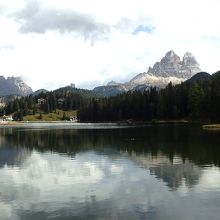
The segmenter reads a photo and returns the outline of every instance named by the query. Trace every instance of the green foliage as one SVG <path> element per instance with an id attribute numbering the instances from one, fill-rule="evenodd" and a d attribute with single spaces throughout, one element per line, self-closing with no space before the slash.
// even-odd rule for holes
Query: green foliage
<path id="1" fill-rule="evenodd" d="M 17 121 L 22 121 L 23 119 L 23 111 L 17 111 L 15 114 L 14 112 L 13 119 Z"/>
<path id="2" fill-rule="evenodd" d="M 23 117 L 23 120 L 26 121 L 40 121 L 38 120 L 47 121 L 59 121 L 63 120 L 63 116 L 65 112 L 65 116 L 66 115 L 64 120 L 69 120 L 70 116 L 78 115 L 77 114 L 77 112 L 73 110 L 69 111 L 65 111 L 56 109 L 56 113 L 55 111 L 47 114 L 47 113 L 38 112 L 37 111 L 35 115 L 31 114 Z"/>
<path id="3" fill-rule="evenodd" d="M 81 121 L 113 121 L 128 120 L 130 119 L 138 121 L 151 121 L 155 119 L 176 120 L 180 119 L 211 120 L 220 120 L 220 75 L 218 78 L 218 82 L 216 82 L 217 75 L 214 79 L 201 81 L 187 82 L 174 86 L 170 82 L 165 89 L 159 90 L 155 88 L 151 88 L 147 91 L 143 92 L 130 92 L 112 97 L 108 98 L 92 99 L 87 105 L 81 106 L 79 113 Z"/>
<path id="4" fill-rule="evenodd" d="M 35 96 L 30 95 L 30 96 L 20 98 L 16 98 L 13 102 L 9 102 L 5 109 L 6 114 L 10 114 L 13 113 L 16 120 L 28 120 L 26 116 L 36 118 L 39 112 L 42 112 L 42 120 L 66 120 L 70 116 L 63 112 L 72 111 L 78 111 L 78 118 L 82 121 L 89 121 L 93 122 L 104 121 L 122 121 L 126 120 L 147 121 L 152 121 L 156 119 L 174 120 L 183 119 L 187 119 L 198 120 L 202 119 L 211 120 L 220 120 L 220 73 L 218 72 L 210 79 L 201 81 L 185 82 L 179 85 L 174 86 L 170 82 L 165 89 L 159 90 L 156 88 L 150 88 L 149 90 L 142 92 L 137 91 L 124 93 L 113 97 L 101 97 L 88 90 L 83 90 L 67 87 L 56 90 L 52 92 L 42 93 Z M 43 99 L 43 102 L 39 104 L 37 99 Z"/>
<path id="5" fill-rule="evenodd" d="M 41 121 L 43 117 L 42 118 L 42 113 L 40 113 L 39 118 Z"/>
<path id="6" fill-rule="evenodd" d="M 66 118 L 66 113 L 64 111 L 63 115 L 62 120 L 66 120 L 67 116 Z"/>
<path id="7" fill-rule="evenodd" d="M 23 120 L 23 117 L 30 115 L 34 115 L 38 112 L 41 112 L 47 114 L 51 113 L 58 108 L 64 111 L 74 111 L 78 109 L 92 98 L 97 97 L 97 95 L 89 90 L 77 89 L 70 87 L 65 87 L 54 91 L 45 93 L 41 93 L 35 96 L 31 95 L 24 97 L 19 97 L 8 103 L 4 110 L 5 110 L 6 114 L 14 114 L 14 120 Z M 38 99 L 42 99 L 45 101 L 38 103 Z M 70 116 L 66 116 L 64 120 L 68 120 Z M 31 117 L 35 120 L 37 118 Z M 57 114 L 60 114 L 59 110 Z M 52 117 L 55 119 L 56 121 L 56 117 Z M 61 116 L 60 121 L 62 118 L 62 114 Z M 42 119 L 43 118 L 39 116 Z"/>

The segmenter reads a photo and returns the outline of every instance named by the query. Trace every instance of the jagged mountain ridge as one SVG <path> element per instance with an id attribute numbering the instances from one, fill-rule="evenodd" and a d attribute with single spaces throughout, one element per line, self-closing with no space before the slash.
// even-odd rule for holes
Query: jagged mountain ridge
<path id="1" fill-rule="evenodd" d="M 154 85 L 159 87 L 163 87 L 164 86 L 171 81 L 175 84 L 177 84 L 192 77 L 192 76 L 201 71 L 201 70 L 198 63 L 195 58 L 191 53 L 187 52 L 184 54 L 182 61 L 178 55 L 176 55 L 174 51 L 170 51 L 166 53 L 165 57 L 162 58 L 160 62 L 156 62 L 153 67 L 154 68 L 150 67 L 149 68 L 147 73 L 141 73 L 136 76 L 132 79 L 130 80 L 128 84 L 145 84 Z"/>
<path id="2" fill-rule="evenodd" d="M 30 86 L 29 86 L 19 77 L 9 77 L 5 78 L 4 76 L 0 76 L 0 96 L 4 96 L 15 95 L 23 96 L 31 94 L 33 92 Z"/>
<path id="3" fill-rule="evenodd" d="M 170 81 L 174 84 L 178 84 L 190 78 L 197 73 L 201 71 L 199 65 L 194 56 L 190 53 L 186 52 L 181 61 L 180 57 L 173 51 L 169 51 L 161 60 L 160 62 L 156 62 L 153 67 L 149 67 L 147 72 L 141 73 L 137 75 L 129 81 L 125 83 L 118 83 L 114 81 L 109 82 L 106 86 L 101 86 L 94 88 L 93 92 L 94 92 L 100 95 L 109 96 L 117 95 L 118 94 L 129 91 L 139 90 L 143 91 L 153 86 L 160 88 L 165 87 Z M 16 95 L 23 96 L 31 94 L 35 95 L 30 87 L 19 77 L 10 77 L 6 78 L 0 75 L 0 96 Z M 42 91 L 46 93 L 46 91 L 40 90 L 35 92 L 37 93 Z"/>
<path id="4" fill-rule="evenodd" d="M 164 88 L 170 81 L 174 84 L 178 84 L 190 78 L 197 73 L 201 71 L 199 64 L 191 53 L 187 52 L 184 55 L 182 61 L 180 58 L 175 52 L 171 50 L 171 51 L 167 52 L 165 56 L 161 60 L 160 62 L 156 62 L 153 67 L 149 67 L 147 72 L 141 73 L 137 75 L 128 82 L 124 83 L 117 83 L 113 81 L 109 82 L 106 86 L 101 86 L 94 88 L 94 91 L 102 95 L 106 96 L 110 96 L 114 95 L 131 90 L 139 90 L 140 87 L 141 90 L 151 88 L 149 87 L 155 86 L 159 88 Z"/>
<path id="5" fill-rule="evenodd" d="M 198 63 L 195 58 L 191 53 L 187 52 L 184 55 L 182 61 L 180 58 L 175 52 L 171 50 L 172 51 L 167 52 L 165 56 L 165 57 L 162 58 L 160 62 L 156 62 L 153 67 L 154 68 L 149 67 L 147 74 L 152 74 L 156 76 L 167 77 L 187 78 L 193 77 L 192 76 L 196 73 L 201 71 L 201 70 Z"/>

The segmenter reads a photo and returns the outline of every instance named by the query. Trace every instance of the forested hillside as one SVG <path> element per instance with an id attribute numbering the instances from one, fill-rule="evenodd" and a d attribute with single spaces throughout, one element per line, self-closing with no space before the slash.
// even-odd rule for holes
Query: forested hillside
<path id="1" fill-rule="evenodd" d="M 154 119 L 163 119 L 167 120 L 178 119 L 187 119 L 198 120 L 202 119 L 207 120 L 220 120 L 220 72 L 218 72 L 209 77 L 204 77 L 204 73 L 198 73 L 189 80 L 179 85 L 174 86 L 170 82 L 165 89 L 159 90 L 156 88 L 152 88 L 144 92 L 129 92 L 114 97 L 98 99 L 93 99 L 85 106 L 81 106 L 80 111 L 80 117 L 81 121 L 118 121 L 131 119 L 141 121 L 150 121 Z"/>
<path id="2" fill-rule="evenodd" d="M 37 113 L 43 113 L 47 114 L 56 111 L 56 109 L 60 109 L 64 111 L 75 110 L 79 109 L 81 107 L 86 103 L 93 98 L 98 97 L 95 93 L 89 90 L 81 89 L 77 89 L 69 86 L 65 87 L 49 92 L 44 91 L 35 95 L 31 95 L 24 97 L 19 97 L 8 103 L 6 107 L 2 110 L 1 114 L 13 114 L 13 118 L 16 120 L 23 120 L 23 117 L 29 115 L 34 115 Z"/>
<path id="3" fill-rule="evenodd" d="M 155 119 L 174 120 L 174 119 L 211 120 L 215 121 L 220 119 L 220 71 L 212 75 L 202 72 L 197 74 L 187 81 L 175 86 L 169 83 L 166 88 L 160 90 L 155 87 L 151 87 L 149 90 L 142 92 L 138 91 L 128 92 L 112 97 L 101 97 L 89 90 L 85 90 L 66 87 L 51 92 L 41 93 L 35 96 L 32 95 L 25 97 L 18 98 L 8 104 L 4 110 L 7 115 L 13 113 L 15 120 L 22 120 L 24 115 L 36 114 L 36 112 L 50 113 L 58 109 L 65 111 L 73 110 L 77 110 L 80 121 L 90 121 L 94 122 L 105 121 L 122 121 L 131 119 L 137 121 L 151 121 Z"/>

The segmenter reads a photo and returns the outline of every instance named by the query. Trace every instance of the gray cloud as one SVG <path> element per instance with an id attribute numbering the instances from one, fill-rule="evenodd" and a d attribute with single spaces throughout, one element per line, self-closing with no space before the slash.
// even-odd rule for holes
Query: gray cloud
<path id="1" fill-rule="evenodd" d="M 93 17 L 90 15 L 68 10 L 46 9 L 42 7 L 41 3 L 35 0 L 30 0 L 32 1 L 27 1 L 26 7 L 21 11 L 20 11 L 15 14 L 15 18 L 21 25 L 19 31 L 23 33 L 37 33 L 42 34 L 48 31 L 56 30 L 62 32 L 60 33 L 67 32 L 75 32 L 85 37 L 85 39 L 97 39 L 104 38 L 110 30 L 109 26 L 99 22 Z"/>
<path id="2" fill-rule="evenodd" d="M 0 46 L 0 51 L 6 50 L 10 50 L 14 49 L 14 46 L 10 44 L 5 44 L 7 45 Z"/>

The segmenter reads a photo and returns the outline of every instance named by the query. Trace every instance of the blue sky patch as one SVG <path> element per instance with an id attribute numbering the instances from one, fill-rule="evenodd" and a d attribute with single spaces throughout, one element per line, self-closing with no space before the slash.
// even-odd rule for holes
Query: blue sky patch
<path id="1" fill-rule="evenodd" d="M 152 26 L 147 26 L 139 25 L 139 27 L 138 25 L 132 33 L 134 35 L 138 34 L 140 32 L 152 33 L 155 28 Z"/>

